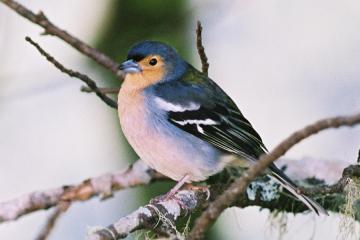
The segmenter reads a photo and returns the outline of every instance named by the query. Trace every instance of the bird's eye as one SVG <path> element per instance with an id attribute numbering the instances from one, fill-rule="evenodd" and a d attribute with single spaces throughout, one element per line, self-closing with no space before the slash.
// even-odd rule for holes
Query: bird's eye
<path id="1" fill-rule="evenodd" d="M 149 61 L 149 63 L 151 66 L 155 66 L 157 63 L 157 59 L 153 58 Z"/>

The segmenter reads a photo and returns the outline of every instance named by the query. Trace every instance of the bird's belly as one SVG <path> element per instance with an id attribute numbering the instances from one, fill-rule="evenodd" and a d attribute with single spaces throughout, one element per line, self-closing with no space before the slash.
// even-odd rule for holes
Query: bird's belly
<path id="1" fill-rule="evenodd" d="M 201 181 L 214 174 L 222 170 L 225 164 L 221 159 L 220 152 L 205 142 L 181 130 L 167 122 L 159 121 L 153 118 L 149 119 L 149 115 L 143 108 L 127 107 L 119 112 L 120 122 L 124 134 L 129 142 L 141 159 L 147 163 L 151 167 L 155 169 L 159 172 L 175 180 L 178 180 L 187 174 L 191 177 L 189 181 Z"/>

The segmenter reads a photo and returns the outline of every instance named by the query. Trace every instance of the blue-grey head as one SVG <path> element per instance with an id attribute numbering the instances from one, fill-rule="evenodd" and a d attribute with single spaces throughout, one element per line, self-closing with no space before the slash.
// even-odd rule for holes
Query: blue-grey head
<path id="1" fill-rule="evenodd" d="M 125 81 L 139 81 L 139 85 L 145 85 L 149 86 L 161 82 L 175 80 L 182 76 L 186 72 L 188 65 L 181 57 L 173 47 L 163 43 L 155 41 L 143 41 L 132 46 L 128 53 L 127 60 L 119 65 L 119 69 L 125 74 Z"/>

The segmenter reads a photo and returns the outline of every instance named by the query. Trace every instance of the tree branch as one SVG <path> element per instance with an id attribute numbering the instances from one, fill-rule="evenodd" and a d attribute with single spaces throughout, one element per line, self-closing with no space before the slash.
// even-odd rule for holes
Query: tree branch
<path id="1" fill-rule="evenodd" d="M 196 39 L 197 49 L 201 62 L 202 66 L 202 71 L 207 77 L 208 75 L 208 70 L 209 66 L 208 59 L 206 55 L 204 47 L 202 43 L 202 26 L 200 21 L 197 21 L 196 35 Z"/>
<path id="2" fill-rule="evenodd" d="M 26 41 L 33 45 L 40 53 L 42 55 L 51 63 L 58 69 L 62 72 L 67 74 L 71 77 L 74 77 L 79 79 L 85 83 L 86 83 L 89 88 L 94 92 L 95 92 L 97 96 L 109 106 L 117 109 L 117 102 L 110 98 L 106 96 L 96 84 L 93 80 L 86 75 L 76 71 L 74 71 L 65 67 L 53 57 L 40 47 L 40 45 L 33 41 L 30 37 L 25 37 Z"/>
<path id="3" fill-rule="evenodd" d="M 55 209 L 51 214 L 47 220 L 45 225 L 39 234 L 35 239 L 36 240 L 47 240 L 51 232 L 52 231 L 61 215 L 69 208 L 70 204 L 69 202 L 61 202 Z"/>
<path id="4" fill-rule="evenodd" d="M 118 94 L 120 90 L 120 88 L 98 88 L 101 93 L 106 94 Z M 83 92 L 90 93 L 95 92 L 92 89 L 86 86 L 83 86 L 79 89 Z"/>
<path id="5" fill-rule="evenodd" d="M 137 230 L 146 229 L 153 231 L 163 236 L 171 235 L 170 239 L 190 239 L 192 236 L 187 236 L 180 232 L 176 228 L 176 221 L 198 210 L 206 208 L 209 204 L 206 198 L 206 192 L 199 188 L 183 190 L 178 192 L 175 199 L 161 201 L 156 204 L 152 203 L 138 209 L 122 218 L 105 228 L 99 227 L 95 227 L 91 229 L 88 235 L 88 240 L 114 240 L 126 238 L 132 232 Z M 248 187 L 246 192 L 241 194 L 230 206 L 244 207 L 251 206 L 258 206 L 272 210 L 283 211 L 297 213 L 309 211 L 301 202 L 285 193 L 281 189 L 279 184 L 267 178 L 260 177 Z M 331 186 L 323 185 L 319 179 L 309 179 L 306 185 L 312 185 L 313 187 L 302 188 L 302 190 L 314 198 L 319 199 L 328 211 L 341 212 L 341 207 L 345 202 L 345 190 L 349 180 L 360 176 L 360 165 L 352 165 L 344 169 L 341 179 L 335 184 Z M 223 194 L 225 186 L 230 184 L 219 183 L 217 177 L 216 183 L 211 185 L 211 197 L 210 201 L 214 201 Z"/>
<path id="6" fill-rule="evenodd" d="M 126 170 L 104 175 L 84 181 L 78 185 L 68 186 L 30 193 L 8 202 L 0 203 L 0 222 L 14 220 L 19 217 L 37 210 L 46 209 L 63 203 L 68 204 L 74 201 L 84 201 L 101 194 L 102 198 L 111 196 L 113 191 L 120 190 L 124 188 L 147 184 L 154 181 L 159 181 L 167 178 L 153 171 L 140 160 Z M 168 221 L 165 216 L 176 216 L 171 227 L 173 228 L 177 219 L 191 213 L 195 210 L 207 207 L 209 203 L 204 198 L 202 189 L 189 189 L 185 191 L 181 191 L 180 196 L 174 205 L 173 200 L 163 201 L 157 204 L 168 206 L 164 209 L 160 208 L 161 216 L 159 221 L 159 212 L 153 213 L 146 217 L 138 214 L 141 208 L 125 217 L 113 224 L 119 237 L 142 228 L 154 230 L 154 225 L 148 224 L 155 220 L 156 224 L 160 221 Z M 245 194 L 240 196 L 236 202 L 230 205 L 241 207 L 252 206 L 258 206 L 272 210 L 285 211 L 296 213 L 308 210 L 302 203 L 282 192 L 277 184 L 266 179 L 260 178 L 250 184 Z M 341 206 L 345 201 L 344 190 L 352 177 L 360 177 L 360 165 L 353 165 L 344 169 L 342 178 L 333 185 L 328 186 L 318 179 L 313 179 L 305 184 L 312 187 L 301 188 L 302 191 L 312 197 L 320 199 L 326 209 L 330 211 L 339 212 Z M 218 176 L 214 176 L 209 180 L 211 195 L 210 201 L 217 199 L 229 185 L 228 179 L 233 179 L 234 175 L 228 176 L 229 172 L 225 171 Z M 166 214 L 175 210 L 167 207 L 180 205 L 181 215 L 172 215 Z M 299 167 L 294 161 L 290 161 L 288 166 Z M 165 235 L 165 230 L 161 232 L 161 228 L 156 227 L 155 231 Z M 196 207 L 188 207 L 190 202 L 197 202 Z M 328 162 L 323 161 L 323 166 L 328 165 Z M 103 233 L 109 231 L 102 228 L 105 231 L 96 230 Z M 237 176 L 242 176 L 239 172 Z"/>
<path id="7" fill-rule="evenodd" d="M 88 236 L 87 240 L 112 240 L 125 238 L 127 235 L 136 230 L 143 229 L 150 229 L 161 235 L 169 237 L 170 235 L 172 239 L 183 239 L 182 233 L 177 231 L 175 221 L 179 218 L 187 215 L 206 201 L 207 193 L 203 190 L 198 189 L 196 190 L 182 190 L 177 193 L 173 199 L 160 201 L 155 203 L 151 203 L 143 207 L 138 208 L 137 210 L 124 217 L 120 218 L 117 222 L 105 228 L 95 228 L 91 230 Z"/>
<path id="8" fill-rule="evenodd" d="M 3 3 L 23 17 L 40 26 L 45 30 L 45 34 L 53 35 L 61 39 L 82 53 L 95 61 L 100 65 L 109 70 L 115 74 L 117 74 L 118 70 L 117 68 L 118 64 L 113 60 L 109 57 L 75 37 L 70 34 L 64 30 L 58 27 L 48 20 L 44 13 L 40 11 L 38 14 L 36 14 L 17 2 L 12 0 L 0 0 Z"/>
<path id="9" fill-rule="evenodd" d="M 189 235 L 189 239 L 202 239 L 206 231 L 209 227 L 227 207 L 231 205 L 240 194 L 244 193 L 249 183 L 265 170 L 270 164 L 283 155 L 292 147 L 304 139 L 323 130 L 330 128 L 337 128 L 341 126 L 351 126 L 360 123 L 360 113 L 346 117 L 337 117 L 324 119 L 311 124 L 304 128 L 295 132 L 283 141 L 268 154 L 266 155 L 262 155 L 257 163 L 252 166 L 238 179 L 220 196 L 213 202 L 209 206 L 196 221 L 194 227 Z"/>
<path id="10" fill-rule="evenodd" d="M 153 181 L 164 179 L 166 178 L 150 168 L 143 161 L 138 161 L 126 169 L 110 174 L 106 174 L 86 180 L 79 184 L 71 186 L 64 186 L 43 191 L 36 191 L 19 197 L 9 201 L 0 203 L 0 223 L 2 222 L 14 220 L 24 215 L 38 210 L 47 209 L 56 206 L 61 202 L 65 201 L 70 202 L 87 200 L 95 196 L 99 196 L 102 198 L 110 197 L 113 191 L 148 184 Z"/>

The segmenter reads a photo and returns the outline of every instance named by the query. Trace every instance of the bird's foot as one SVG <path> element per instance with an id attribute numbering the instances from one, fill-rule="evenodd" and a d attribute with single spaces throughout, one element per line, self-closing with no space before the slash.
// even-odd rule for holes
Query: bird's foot
<path id="1" fill-rule="evenodd" d="M 187 189 L 196 190 L 200 191 L 205 192 L 206 196 L 206 200 L 205 198 L 206 201 L 209 200 L 210 196 L 210 191 L 208 186 L 196 186 L 192 184 L 186 184 L 186 187 Z"/>
<path id="2" fill-rule="evenodd" d="M 154 204 L 153 205 L 162 203 L 163 202 L 169 201 L 173 201 L 177 203 L 180 207 L 181 209 L 185 211 L 185 215 L 189 214 L 188 213 L 188 206 L 182 201 L 184 200 L 180 198 L 176 195 L 176 191 L 175 193 L 173 193 L 170 191 L 164 195 L 158 196 L 150 200 L 150 204 Z"/>
<path id="3" fill-rule="evenodd" d="M 189 178 L 189 175 L 185 175 L 184 177 L 180 179 L 177 183 L 169 192 L 164 195 L 157 197 L 153 198 L 150 202 L 151 203 L 157 203 L 161 201 L 167 201 L 173 199 L 179 200 L 175 198 L 175 195 L 182 186 L 186 183 Z"/>
<path id="4" fill-rule="evenodd" d="M 158 196 L 153 198 L 150 200 L 150 204 L 157 204 L 159 203 L 167 200 L 166 198 L 166 194 L 164 195 Z"/>
<path id="5" fill-rule="evenodd" d="M 163 195 L 155 197 L 152 199 L 151 199 L 150 203 L 152 204 L 171 200 L 176 199 L 175 194 L 177 193 L 170 190 L 169 192 Z"/>

